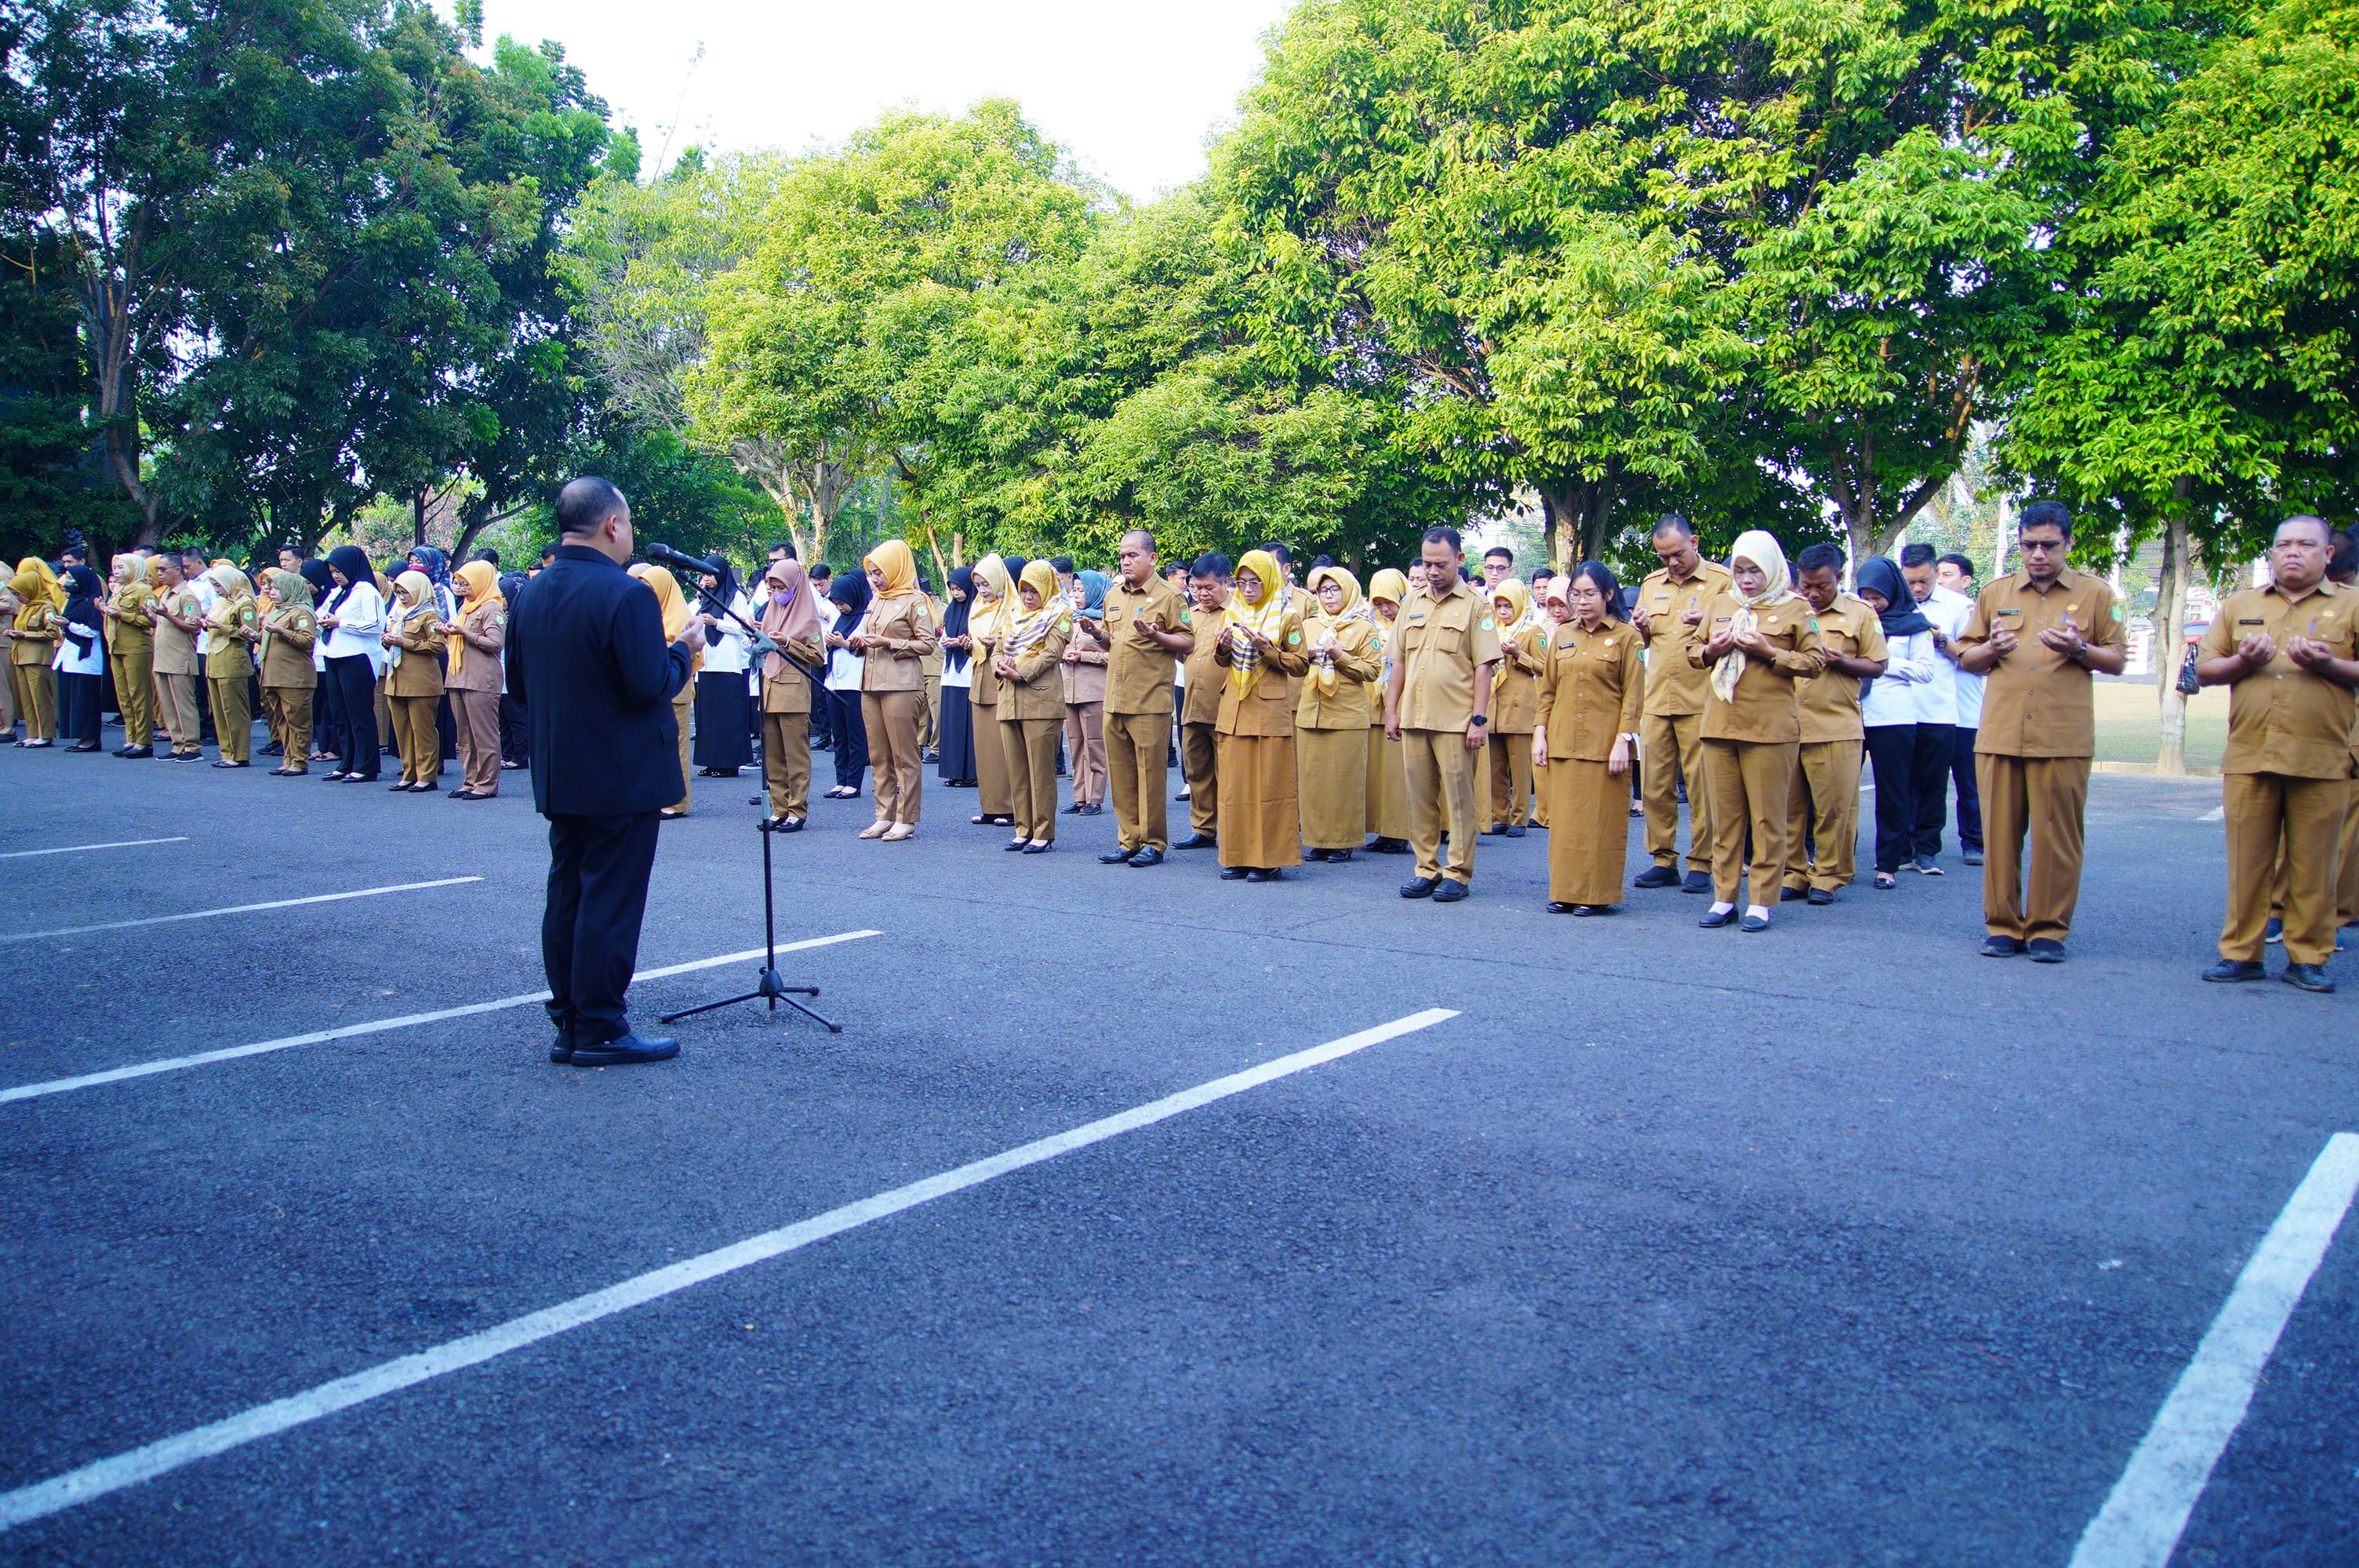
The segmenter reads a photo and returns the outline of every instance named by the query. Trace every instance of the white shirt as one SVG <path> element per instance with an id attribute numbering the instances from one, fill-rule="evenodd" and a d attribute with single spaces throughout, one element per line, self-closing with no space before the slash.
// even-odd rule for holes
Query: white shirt
<path id="1" fill-rule="evenodd" d="M 749 638 L 745 627 L 728 617 L 721 616 L 717 627 L 708 627 L 702 666 L 704 672 L 721 674 L 743 673 L 747 667 L 749 656 Z M 732 600 L 732 608 L 747 621 L 757 621 L 760 608 L 742 590 Z"/>
<path id="2" fill-rule="evenodd" d="M 864 659 L 849 648 L 835 649 L 825 681 L 826 689 L 857 693 L 861 688 Z M 864 611 L 847 637 L 866 632 L 870 612 Z"/>
<path id="3" fill-rule="evenodd" d="M 1954 724 L 1961 729 L 1978 730 L 1987 676 L 1970 673 L 1951 663 L 1955 694 Z M 1953 642 L 1970 619 L 1975 600 L 1973 596 L 1944 586 L 1937 586 L 1933 599 L 1952 600 L 1961 607 L 1954 625 L 1933 613 L 1931 604 L 1924 607 L 1929 618 L 1934 620 Z"/>
<path id="4" fill-rule="evenodd" d="M 77 634 L 88 634 L 91 647 L 86 654 L 78 651 L 71 641 L 61 633 L 50 665 L 59 674 L 96 676 L 103 673 L 105 659 L 104 644 L 101 634 L 75 624 L 71 629 Z"/>
<path id="5" fill-rule="evenodd" d="M 1862 700 L 1862 723 L 1870 727 L 1912 725 L 1919 722 L 1925 693 L 1935 677 L 1933 666 L 1942 662 L 1929 631 L 1897 637 L 1886 634 L 1887 658 L 1886 673 L 1872 679 Z"/>
<path id="6" fill-rule="evenodd" d="M 1954 725 L 1958 706 L 1956 665 L 1936 650 L 1932 679 L 1920 690 L 1918 723 Z M 1972 614 L 1973 601 L 1949 589 L 1936 585 L 1928 598 L 1918 604 L 1919 611 L 1952 643 L 1962 631 Z"/>
<path id="7" fill-rule="evenodd" d="M 210 629 L 204 629 L 212 612 L 220 603 L 220 592 L 202 572 L 195 577 L 186 580 L 186 585 L 197 600 L 201 629 L 195 633 L 194 651 L 201 657 L 210 652 L 211 644 Z"/>
<path id="8" fill-rule="evenodd" d="M 339 622 L 320 641 L 327 658 L 365 655 L 381 672 L 386 653 L 380 641 L 384 627 L 384 602 L 373 581 L 353 585 L 348 594 L 341 588 L 332 589 L 328 600 L 332 603 L 340 592 L 345 596 L 332 611 L 321 606 L 321 613 L 333 613 Z"/>

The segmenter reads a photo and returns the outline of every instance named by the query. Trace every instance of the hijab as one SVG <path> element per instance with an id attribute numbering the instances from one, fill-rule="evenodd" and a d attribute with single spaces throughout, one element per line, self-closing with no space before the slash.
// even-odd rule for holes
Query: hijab
<path id="1" fill-rule="evenodd" d="M 500 600 L 497 570 L 487 562 L 471 561 L 458 569 L 455 581 L 465 592 L 454 620 L 462 620 L 484 605 Z M 458 635 L 448 639 L 449 671 L 454 675 L 462 669 L 468 651 L 465 636 Z"/>
<path id="2" fill-rule="evenodd" d="M 1233 589 L 1229 601 L 1232 660 L 1229 681 L 1234 692 L 1242 697 L 1255 683 L 1261 656 L 1258 649 L 1244 633 L 1248 627 L 1274 643 L 1282 630 L 1288 603 L 1281 573 L 1274 557 L 1266 550 L 1256 549 L 1246 553 L 1236 565 L 1236 575 L 1254 574 L 1262 593 L 1258 602 L 1246 600 L 1241 586 Z"/>
<path id="3" fill-rule="evenodd" d="M 206 579 L 213 585 L 221 596 L 222 605 L 216 609 L 217 624 L 231 625 L 231 621 L 219 619 L 222 610 L 231 610 L 254 597 L 252 583 L 244 571 L 232 564 L 215 564 L 203 574 Z"/>
<path id="4" fill-rule="evenodd" d="M 45 561 L 36 557 L 27 557 L 20 560 L 9 585 L 21 601 L 14 621 L 16 630 L 36 630 L 44 612 L 50 609 L 63 610 L 67 601 L 61 583 Z"/>
<path id="5" fill-rule="evenodd" d="M 738 573 L 725 556 L 719 552 L 715 552 L 704 558 L 716 579 L 716 586 L 712 592 L 717 604 L 723 607 L 734 607 L 743 592 L 743 584 Z"/>
<path id="6" fill-rule="evenodd" d="M 1899 567 L 1887 557 L 1873 557 L 1862 564 L 1855 578 L 1858 591 L 1873 591 L 1886 599 L 1886 608 L 1878 614 L 1881 626 L 1887 638 L 1909 635 L 1932 630 L 1931 622 L 1924 616 Z"/>
<path id="7" fill-rule="evenodd" d="M 333 591 L 333 582 L 325 562 L 312 557 L 306 557 L 299 562 L 297 572 L 305 580 L 308 591 L 307 605 L 318 606 Z"/>
<path id="8" fill-rule="evenodd" d="M 648 585 L 655 594 L 661 614 L 663 637 L 668 644 L 678 641 L 684 633 L 691 617 L 690 607 L 674 575 L 667 568 L 637 562 L 628 568 L 628 572 Z M 699 653 L 691 658 L 691 673 L 701 670 L 703 656 Z"/>
<path id="9" fill-rule="evenodd" d="M 970 583 L 980 589 L 986 589 L 995 596 L 993 604 L 979 606 L 970 619 L 970 633 L 979 641 L 995 639 L 1017 608 L 1011 574 L 1006 563 L 995 553 L 984 557 L 971 569 Z"/>
<path id="10" fill-rule="evenodd" d="M 1017 599 L 1011 615 L 1005 622 L 1006 629 L 1001 649 L 1005 655 L 1015 658 L 1047 642 L 1060 627 L 1070 633 L 1073 611 L 1070 601 L 1058 592 L 1054 568 L 1047 559 L 1034 559 L 1024 568 L 1021 585 L 1032 587 L 1040 599 L 1040 609 L 1026 610 Z"/>
<path id="11" fill-rule="evenodd" d="M 884 600 L 890 601 L 916 596 L 919 592 L 917 564 L 913 554 L 907 543 L 899 539 L 888 539 L 877 546 L 863 559 L 864 569 L 874 567 L 884 579 L 884 587 L 875 596 Z"/>
<path id="12" fill-rule="evenodd" d="M 1397 607 L 1406 597 L 1408 584 L 1405 573 L 1397 568 L 1386 568 L 1378 570 L 1371 579 L 1366 595 L 1371 604 L 1380 601 L 1389 602 Z"/>
<path id="13" fill-rule="evenodd" d="M 305 576 L 298 571 L 272 569 L 265 575 L 278 603 L 279 612 L 289 621 L 289 629 L 305 628 L 312 622 L 312 588 Z M 272 644 L 274 630 L 271 621 L 265 617 L 258 653 L 266 656 Z"/>
<path id="14" fill-rule="evenodd" d="M 404 625 L 423 612 L 440 613 L 434 584 L 425 573 L 416 570 L 406 570 L 395 579 L 395 588 L 401 602 L 396 607 L 390 618 Z"/>
<path id="15" fill-rule="evenodd" d="M 1343 628 L 1353 622 L 1365 623 L 1381 649 L 1381 629 L 1377 626 L 1374 611 L 1362 595 L 1355 579 L 1343 568 L 1331 566 L 1313 568 L 1307 580 L 1307 588 L 1314 601 L 1320 603 L 1318 613 L 1336 631 L 1340 642 Z M 1334 580 L 1345 595 L 1343 610 L 1330 615 L 1319 599 L 1320 590 L 1326 580 Z M 1339 679 L 1332 662 L 1319 663 L 1312 675 L 1322 692 L 1332 692 Z"/>
<path id="16" fill-rule="evenodd" d="M 967 635 L 974 598 L 973 569 L 966 567 L 953 568 L 949 576 L 950 585 L 960 591 L 963 597 L 953 597 L 944 611 L 940 634 L 946 639 Z M 952 671 L 964 668 L 969 659 L 968 650 L 959 647 L 944 647 L 945 666 Z"/>
<path id="17" fill-rule="evenodd" d="M 1731 623 L 1732 633 L 1741 634 L 1758 629 L 1758 610 L 1769 608 L 1795 597 L 1784 552 L 1774 537 L 1763 530 L 1748 530 L 1738 536 L 1729 557 L 1732 572 L 1737 560 L 1750 561 L 1764 572 L 1767 579 L 1760 593 L 1749 596 L 1732 583 L 1730 590 L 1741 605 Z M 1711 688 L 1724 701 L 1731 701 L 1749 657 L 1742 648 L 1731 648 L 1715 665 L 1710 677 Z"/>
<path id="18" fill-rule="evenodd" d="M 62 614 L 67 626 L 60 633 L 81 655 L 87 656 L 100 634 L 101 619 L 96 600 L 104 593 L 104 586 L 92 569 L 83 565 L 65 568 L 62 581 L 69 597 Z M 82 629 L 79 635 L 73 628 Z"/>
<path id="19" fill-rule="evenodd" d="M 434 589 L 437 602 L 448 617 L 455 606 L 455 594 L 452 585 L 452 574 L 446 553 L 434 546 L 420 545 L 413 547 L 409 554 L 419 558 L 424 574 Z"/>
<path id="20" fill-rule="evenodd" d="M 1074 575 L 1084 589 L 1084 602 L 1078 611 L 1079 618 L 1103 622 L 1103 599 L 1112 587 L 1112 579 L 1106 573 L 1092 568 L 1079 571 Z"/>
<path id="21" fill-rule="evenodd" d="M 357 545 L 343 545 L 334 548 L 328 558 L 331 567 L 345 578 L 345 583 L 323 607 L 328 613 L 337 612 L 358 586 L 364 585 L 376 586 L 376 577 L 364 551 Z"/>
<path id="22" fill-rule="evenodd" d="M 832 581 L 829 597 L 838 606 L 840 613 L 832 631 L 838 636 L 849 636 L 868 609 L 873 592 L 864 572 L 843 572 L 835 574 Z"/>
<path id="23" fill-rule="evenodd" d="M 799 560 L 788 559 L 769 565 L 765 578 L 772 586 L 758 624 L 763 635 L 782 647 L 790 641 L 815 643 L 821 633 L 821 620 L 806 571 Z M 763 673 L 766 678 L 779 678 L 793 667 L 782 651 L 766 654 Z"/>

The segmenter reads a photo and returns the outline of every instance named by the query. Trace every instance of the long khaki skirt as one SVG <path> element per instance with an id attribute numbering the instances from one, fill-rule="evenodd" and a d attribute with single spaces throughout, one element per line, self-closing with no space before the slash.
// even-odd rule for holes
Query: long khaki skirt
<path id="1" fill-rule="evenodd" d="M 1007 763 L 999 731 L 995 702 L 990 705 L 972 704 L 971 714 L 974 742 L 978 792 L 977 814 L 987 817 L 1011 816 L 1013 804 Z"/>
<path id="2" fill-rule="evenodd" d="M 1216 736 L 1219 861 L 1223 868 L 1279 869 L 1300 865 L 1300 827 L 1298 807 L 1294 736 Z"/>
<path id="3" fill-rule="evenodd" d="M 1371 831 L 1380 837 L 1406 842 L 1410 831 L 1405 760 L 1401 742 L 1386 739 L 1381 719 L 1369 731 L 1367 752 L 1366 817 Z"/>
<path id="4" fill-rule="evenodd" d="M 1345 729 L 1298 729 L 1294 737 L 1302 841 L 1312 849 L 1355 849 L 1364 846 L 1366 832 L 1368 730 L 1355 726 Z"/>
<path id="5" fill-rule="evenodd" d="M 1627 775 L 1611 775 L 1604 762 L 1552 761 L 1539 773 L 1539 789 L 1549 809 L 1549 895 L 1552 902 L 1582 904 L 1613 904 L 1622 902 L 1629 831 Z"/>

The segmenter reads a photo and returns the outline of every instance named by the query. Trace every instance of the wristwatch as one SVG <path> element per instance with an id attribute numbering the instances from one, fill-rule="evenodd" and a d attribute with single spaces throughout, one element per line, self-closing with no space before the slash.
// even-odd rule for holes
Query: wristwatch
<path id="1" fill-rule="evenodd" d="M 1487 715 L 1476 714 L 1471 717 L 1470 723 L 1475 726 L 1487 726 Z"/>

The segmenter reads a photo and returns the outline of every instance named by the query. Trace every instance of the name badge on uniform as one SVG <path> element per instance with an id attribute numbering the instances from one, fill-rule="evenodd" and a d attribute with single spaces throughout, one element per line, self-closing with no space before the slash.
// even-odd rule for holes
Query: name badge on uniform
<path id="1" fill-rule="evenodd" d="M 2236 623 L 2241 626 L 2262 626 L 2266 624 L 2265 620 L 2261 618 L 2240 618 Z"/>
<path id="2" fill-rule="evenodd" d="M 2017 607 L 1998 608 L 1994 613 L 1998 617 L 2005 618 L 2008 617 L 2020 618 L 2023 613 L 2022 610 Z"/>
<path id="3" fill-rule="evenodd" d="M 1727 616 L 1714 617 L 1714 625 L 1725 625 L 1730 623 L 1732 618 Z"/>

